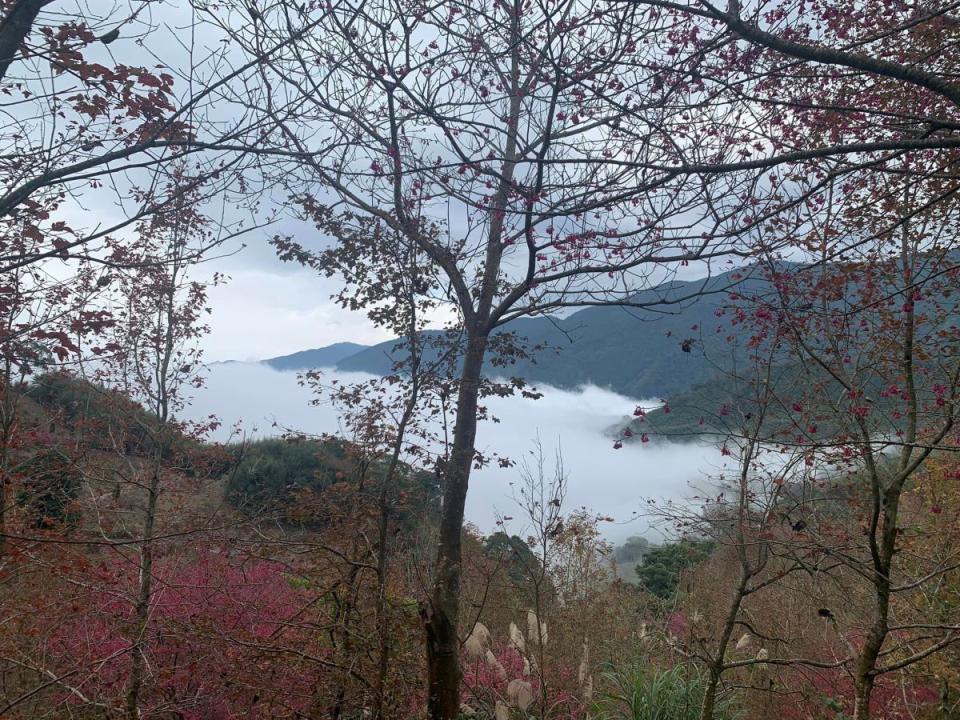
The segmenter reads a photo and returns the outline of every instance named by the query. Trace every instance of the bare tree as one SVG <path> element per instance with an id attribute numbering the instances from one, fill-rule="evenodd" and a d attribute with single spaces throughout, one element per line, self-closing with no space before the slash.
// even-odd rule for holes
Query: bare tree
<path id="1" fill-rule="evenodd" d="M 569 306 L 630 301 L 648 279 L 664 280 L 672 265 L 720 256 L 731 248 L 704 238 L 700 221 L 711 222 L 701 183 L 687 183 L 673 172 L 672 109 L 665 99 L 649 105 L 640 99 L 658 79 L 649 46 L 652 35 L 634 24 L 629 8 L 562 2 L 533 7 L 493 2 L 477 6 L 381 2 L 338 4 L 319 13 L 282 4 L 259 7 L 251 25 L 245 8 L 226 9 L 214 18 L 251 57 L 265 46 L 286 43 L 285 51 L 271 55 L 263 66 L 261 84 L 271 91 L 265 107 L 280 129 L 273 141 L 299 155 L 283 179 L 294 201 L 323 234 L 352 246 L 358 266 L 375 264 L 378 239 L 389 233 L 422 252 L 429 267 L 418 296 L 441 307 L 456 328 L 462 363 L 457 373 L 454 429 L 449 456 L 442 469 L 445 494 L 431 597 L 425 610 L 431 717 L 452 719 L 459 710 L 458 609 L 461 570 L 460 533 L 475 445 L 484 363 L 507 337 L 494 331 L 515 318 Z M 303 247 L 282 237 L 277 242 L 284 258 L 303 259 Z M 689 211 L 688 223 L 674 231 L 660 223 L 665 215 Z"/>
<path id="2" fill-rule="evenodd" d="M 7 272 L 45 261 L 82 257 L 111 262 L 103 244 L 157 211 L 169 210 L 177 199 L 156 190 L 163 185 L 169 169 L 189 157 L 194 169 L 190 186 L 179 189 L 196 199 L 201 189 L 208 197 L 231 190 L 248 195 L 256 181 L 245 151 L 252 148 L 262 116 L 252 112 L 234 112 L 228 119 L 216 110 L 222 91 L 232 83 L 241 83 L 257 62 L 231 69 L 225 64 L 226 49 L 205 47 L 198 36 L 197 15 L 181 8 L 145 1 L 126 4 L 86 5 L 82 12 L 64 11 L 57 0 L 9 0 L 0 10 L 0 86 L 3 90 L 0 142 L 3 148 L 3 181 L 0 190 L 0 271 Z M 244 218 L 235 216 L 223 219 L 232 226 Z"/>
<path id="3" fill-rule="evenodd" d="M 192 194 L 181 194 L 178 181 L 189 184 L 191 179 L 184 168 L 171 180 L 170 190 L 178 199 L 169 212 L 153 216 L 139 226 L 139 241 L 134 248 L 119 246 L 115 252 L 122 265 L 136 270 L 116 270 L 112 281 L 116 283 L 116 307 L 113 313 L 113 351 L 102 366 L 94 368 L 95 379 L 119 389 L 143 405 L 144 413 L 121 419 L 135 427 L 141 439 L 139 451 L 145 460 L 128 459 L 124 482 L 135 492 L 139 518 L 136 524 L 138 584 L 134 593 L 130 669 L 125 691 L 125 711 L 130 720 L 142 717 L 144 675 L 148 664 L 151 607 L 154 601 L 155 561 L 158 551 L 158 510 L 172 458 L 192 430 L 177 417 L 188 399 L 186 393 L 201 380 L 202 365 L 198 341 L 208 329 L 204 323 L 208 285 L 190 277 L 214 233 Z M 117 451 L 126 456 L 123 438 Z"/>
<path id="4" fill-rule="evenodd" d="M 960 88 L 956 81 L 957 57 L 955 38 L 960 30 L 956 4 L 950 0 L 921 3 L 883 2 L 853 10 L 841 0 L 817 3 L 686 0 L 636 0 L 631 3 L 649 24 L 668 29 L 669 61 L 664 64 L 664 86 L 694 85 L 700 95 L 699 111 L 690 114 L 691 128 L 713 145 L 714 154 L 707 163 L 679 163 L 686 170 L 707 175 L 744 171 L 754 173 L 752 183 L 742 176 L 734 197 L 740 205 L 735 222 L 725 227 L 731 233 L 757 232 L 763 236 L 761 244 L 776 243 L 776 237 L 802 230 L 806 206 L 820 203 L 832 184 L 862 184 L 867 176 L 888 178 L 893 185 L 881 196 L 896 200 L 893 188 L 909 177 L 918 184 L 940 183 L 938 191 L 925 197 L 928 204 L 952 203 L 957 191 L 955 165 L 958 143 L 956 119 Z M 892 217 L 882 231 L 894 230 L 898 221 Z M 841 257 L 846 243 L 838 243 L 833 258 Z"/>

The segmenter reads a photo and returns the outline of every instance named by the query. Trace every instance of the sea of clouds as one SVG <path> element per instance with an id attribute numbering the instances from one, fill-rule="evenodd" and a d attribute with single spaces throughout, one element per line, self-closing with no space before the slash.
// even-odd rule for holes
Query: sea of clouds
<path id="1" fill-rule="evenodd" d="M 649 502 L 687 501 L 724 470 L 724 459 L 715 446 L 691 443 L 633 443 L 616 450 L 607 430 L 630 414 L 638 404 L 652 405 L 590 385 L 573 391 L 541 386 L 543 397 L 535 401 L 518 397 L 489 399 L 486 404 L 500 422 L 483 422 L 478 430 L 477 449 L 520 461 L 531 456 L 538 438 L 546 457 L 546 475 L 552 475 L 556 449 L 560 448 L 568 485 L 565 503 L 567 510 L 583 507 L 615 520 L 603 524 L 604 534 L 615 543 L 631 535 L 645 535 L 655 540 L 668 530 L 651 519 Z M 213 413 L 223 422 L 214 439 L 228 440 L 235 425 L 240 422 L 248 437 L 269 437 L 290 429 L 310 434 L 335 433 L 342 429 L 338 410 L 329 404 L 311 405 L 311 393 L 299 384 L 297 373 L 279 372 L 259 363 L 227 363 L 210 365 L 206 386 L 197 391 L 187 415 L 198 421 Z M 512 516 L 508 529 L 522 535 L 524 531 L 513 496 L 520 480 L 518 467 L 502 468 L 493 463 L 472 473 L 466 511 L 467 519 L 486 531 L 494 530 L 499 517 Z M 325 370 L 326 379 L 347 382 L 361 380 L 369 376 Z"/>

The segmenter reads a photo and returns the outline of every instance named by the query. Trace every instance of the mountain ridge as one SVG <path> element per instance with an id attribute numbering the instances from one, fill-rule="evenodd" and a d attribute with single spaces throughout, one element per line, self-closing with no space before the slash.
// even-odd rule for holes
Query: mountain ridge
<path id="1" fill-rule="evenodd" d="M 635 294 L 631 302 L 653 306 L 646 309 L 612 306 L 590 306 L 562 318 L 541 316 L 516 319 L 497 333 L 508 332 L 526 340 L 527 345 L 546 347 L 532 358 L 516 360 L 496 373 L 520 377 L 532 383 L 545 383 L 565 390 L 591 384 L 634 398 L 663 397 L 709 380 L 718 370 L 710 356 L 730 355 L 724 339 L 731 328 L 718 317 L 720 306 L 729 303 L 728 290 L 750 286 L 752 291 L 760 290 L 768 281 L 754 277 L 750 268 L 741 268 L 704 279 L 685 281 L 674 280 Z M 285 371 L 326 367 L 343 371 L 385 375 L 393 371 L 395 360 L 402 357 L 398 339 L 369 346 L 341 343 L 263 360 L 268 366 Z"/>
<path id="2" fill-rule="evenodd" d="M 348 342 L 339 342 L 326 346 L 308 349 L 285 355 L 264 359 L 259 362 L 280 371 L 286 371 L 307 370 L 316 368 L 335 367 L 338 362 L 371 346 Z"/>

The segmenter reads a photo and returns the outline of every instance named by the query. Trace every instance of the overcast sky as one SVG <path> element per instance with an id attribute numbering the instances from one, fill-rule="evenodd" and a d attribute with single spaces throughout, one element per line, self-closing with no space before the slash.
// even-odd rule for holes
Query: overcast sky
<path id="1" fill-rule="evenodd" d="M 367 344 L 373 344 L 389 339 L 388 335 L 374 326 L 360 313 L 351 313 L 336 306 L 329 298 L 337 283 L 302 269 L 285 270 L 276 262 L 264 262 L 231 270 L 231 281 L 211 291 L 211 332 L 204 342 L 207 361 L 262 359 L 345 341 Z"/>
<path id="2" fill-rule="evenodd" d="M 345 341 L 372 344 L 389 339 L 387 333 L 373 326 L 363 314 L 344 311 L 331 302 L 330 296 L 338 290 L 337 283 L 293 264 L 279 262 L 268 240 L 275 235 L 288 235 L 309 248 L 319 249 L 330 241 L 310 225 L 294 219 L 285 207 L 290 202 L 284 190 L 271 186 L 263 189 L 258 221 L 270 214 L 271 208 L 284 208 L 271 226 L 252 231 L 222 248 L 222 253 L 197 273 L 201 279 L 215 271 L 226 274 L 228 281 L 210 292 L 210 335 L 204 339 L 206 361 L 262 359 Z M 177 75 L 177 92 L 189 93 L 190 79 L 181 70 L 191 66 L 190 58 L 199 59 L 225 50 L 228 59 L 234 51 L 230 43 L 223 43 L 222 33 L 208 24 L 194 24 L 188 0 L 148 6 L 135 23 L 124 26 L 121 39 L 109 46 L 96 44 L 89 49 L 93 61 L 139 63 L 149 67 L 161 61 Z M 132 209 L 121 205 L 121 196 L 106 187 L 100 192 L 88 189 L 64 209 L 69 225 L 91 230 L 118 222 Z M 244 216 L 244 208 L 233 205 L 235 198 L 229 198 L 220 206 L 206 209 L 215 216 L 222 212 L 228 221 Z M 691 266 L 682 270 L 685 277 L 692 278 L 706 275 L 705 267 Z M 215 72 L 199 63 L 198 75 Z M 229 107 L 214 107 L 213 113 L 229 113 Z M 139 39 L 135 37 L 149 27 L 154 30 Z M 57 7 L 69 14 L 69 4 Z M 59 83 L 71 82 L 65 77 L 55 80 Z M 644 331 L 644 325 L 638 322 L 638 331 Z M 656 332 L 647 325 L 645 332 Z"/>
<path id="3" fill-rule="evenodd" d="M 631 413 L 639 399 L 621 396 L 600 388 L 588 387 L 572 391 L 544 388 L 545 396 L 535 403 L 521 398 L 495 399 L 489 403 L 502 422 L 481 425 L 477 448 L 518 459 L 528 454 L 538 437 L 551 457 L 553 448 L 562 447 L 570 482 L 568 509 L 582 505 L 617 520 L 606 532 L 616 540 L 645 530 L 646 522 L 634 519 L 643 513 L 645 499 L 681 499 L 696 492 L 692 487 L 720 469 L 721 459 L 715 448 L 693 445 L 630 445 L 618 451 L 605 431 Z M 310 225 L 294 219 L 286 191 L 269 184 L 262 189 L 256 223 L 280 208 L 273 223 L 229 242 L 195 276 L 205 280 L 215 272 L 225 274 L 227 281 L 210 290 L 210 333 L 203 341 L 206 361 L 257 360 L 346 341 L 370 345 L 390 338 L 387 333 L 373 325 L 363 314 L 343 310 L 330 300 L 339 289 L 338 281 L 278 259 L 268 240 L 275 235 L 289 236 L 310 249 L 320 249 L 331 241 Z M 296 373 L 279 373 L 259 364 L 213 365 L 207 387 L 199 390 L 188 414 L 199 419 L 215 413 L 228 428 L 238 421 L 259 436 L 279 433 L 273 422 L 310 433 L 337 431 L 338 417 L 332 407 L 311 407 L 309 394 L 298 384 Z M 170 66 L 186 59 L 191 52 L 202 55 L 203 48 L 232 51 L 210 28 L 193 35 L 185 3 L 156 5 L 144 19 L 161 30 L 149 36 L 147 45 L 137 47 L 129 37 L 96 52 L 119 55 L 111 60 L 151 64 L 149 41 Z M 518 481 L 518 471 L 499 469 L 493 464 L 473 476 L 467 518 L 490 531 L 499 515 L 516 515 L 509 483 Z M 123 205 L 123 193 L 105 192 L 86 193 L 67 209 L 69 223 L 92 229 L 118 222 L 131 210 Z M 204 211 L 232 223 L 250 216 L 240 200 L 228 198 Z M 689 279 L 705 276 L 708 268 L 695 264 L 678 270 L 678 277 Z M 445 218 L 453 235 L 465 221 L 454 212 Z M 654 325 L 637 320 L 637 332 L 659 332 Z M 644 278 L 650 283 L 665 277 L 665 272 Z M 228 113 L 230 108 L 215 106 L 212 113 Z M 184 88 L 187 78 L 180 77 L 177 87 Z M 522 532 L 523 528 L 514 523 L 510 530 Z"/>

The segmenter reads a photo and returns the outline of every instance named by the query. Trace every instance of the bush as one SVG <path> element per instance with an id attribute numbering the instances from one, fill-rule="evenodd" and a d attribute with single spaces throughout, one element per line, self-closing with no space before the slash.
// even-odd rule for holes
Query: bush
<path id="1" fill-rule="evenodd" d="M 234 499 L 243 502 L 258 500 L 262 502 L 269 498 L 280 496 L 295 487 L 310 487 L 320 489 L 333 482 L 334 472 L 320 457 L 321 447 L 316 443 L 295 443 L 277 439 L 268 439 L 252 443 L 245 448 L 242 460 L 230 480 L 228 489 Z"/>
<path id="2" fill-rule="evenodd" d="M 663 599 L 673 598 L 679 584 L 681 572 L 707 559 L 713 550 L 714 544 L 709 541 L 685 539 L 675 543 L 670 543 L 650 549 L 644 556 L 642 563 L 636 567 L 636 574 L 643 587 L 652 594 Z"/>
<path id="3" fill-rule="evenodd" d="M 232 503 L 247 512 L 255 513 L 270 509 L 279 510 L 281 515 L 289 519 L 314 524 L 321 520 L 311 513 L 317 508 L 305 508 L 313 496 L 326 492 L 328 509 L 333 509 L 337 498 L 346 506 L 355 506 L 360 484 L 348 482 L 359 478 L 359 462 L 351 445 L 339 440 L 272 439 L 261 440 L 246 446 L 238 465 L 229 480 L 227 490 Z M 418 523 L 435 514 L 439 507 L 440 490 L 434 474 L 416 470 L 402 462 L 394 478 L 402 512 L 395 518 L 403 524 Z M 368 466 L 363 491 L 368 499 L 375 498 L 385 469 L 384 463 L 376 462 Z"/>
<path id="4" fill-rule="evenodd" d="M 139 455 L 148 444 L 148 429 L 155 425 L 155 419 L 142 407 L 120 391 L 108 389 L 66 372 L 54 372 L 39 376 L 32 382 L 28 393 L 53 419 L 83 436 L 85 444 L 92 449 L 112 451 L 119 449 L 126 454 Z"/>
<path id="5" fill-rule="evenodd" d="M 524 584 L 528 582 L 531 575 L 540 572 L 540 560 L 533 552 L 527 542 L 515 535 L 511 536 L 502 531 L 498 531 L 484 539 L 484 552 L 488 558 L 503 563 L 511 580 L 518 584 Z"/>
<path id="6" fill-rule="evenodd" d="M 58 524 L 75 525 L 79 518 L 72 506 L 80 491 L 83 475 L 69 457 L 57 447 L 36 452 L 18 465 L 15 470 L 20 482 L 19 502 L 28 510 L 34 526 L 40 528 Z"/>

